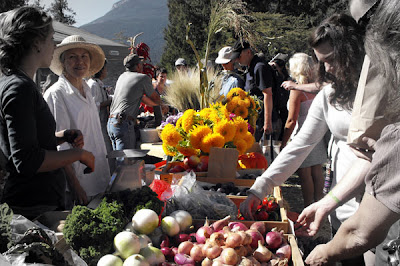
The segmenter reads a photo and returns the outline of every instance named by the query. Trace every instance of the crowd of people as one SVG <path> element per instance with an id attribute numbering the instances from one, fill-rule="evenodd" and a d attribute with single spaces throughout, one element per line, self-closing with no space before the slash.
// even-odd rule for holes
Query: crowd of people
<path id="1" fill-rule="evenodd" d="M 246 40 L 241 39 L 219 50 L 215 63 L 221 66 L 219 95 L 226 96 L 231 89 L 239 87 L 258 98 L 263 103 L 256 122 L 255 139 L 261 142 L 267 135 L 281 141 L 281 152 L 264 173 L 256 179 L 240 209 L 243 216 L 252 221 L 257 207 L 265 196 L 296 172 L 300 178 L 305 208 L 296 222 L 297 235 L 314 236 L 329 215 L 333 238 L 330 242 L 317 246 L 305 260 L 308 265 L 324 265 L 339 261 L 344 265 L 385 265 L 388 256 L 383 249 L 384 244 L 400 236 L 400 202 L 397 196 L 400 133 L 398 120 L 400 92 L 400 48 L 400 3 L 396 0 L 349 0 L 350 14 L 332 14 L 310 33 L 309 43 L 314 53 L 310 56 L 300 51 L 290 56 L 280 53 L 267 62 Z M 107 61 L 101 48 L 77 35 L 67 36 L 58 46 L 54 44 L 52 18 L 34 7 L 21 7 L 0 15 L 0 165 L 8 174 L 1 197 L 15 211 L 31 219 L 46 211 L 70 209 L 77 204 L 87 205 L 96 195 L 105 191 L 117 162 L 106 157 L 112 150 L 133 149 L 138 147 L 138 116 L 143 105 L 150 107 L 154 110 L 154 124 L 159 125 L 163 116 L 178 111 L 163 102 L 162 98 L 168 90 L 166 69 L 158 68 L 153 79 L 143 72 L 143 57 L 135 53 L 130 54 L 122 61 L 126 71 L 118 77 L 113 96 L 109 95 L 103 81 L 107 75 Z M 368 117 L 369 126 L 382 133 L 377 136 L 362 132 L 356 140 L 350 139 L 349 132 L 356 132 L 360 118 L 354 114 L 358 110 L 368 108 L 368 104 L 382 106 L 384 117 Z M 41 92 L 33 80 L 38 68 L 48 68 L 59 77 L 50 76 Z M 192 72 L 183 57 L 175 61 L 176 72 L 191 76 Z M 381 90 L 385 96 L 378 102 L 365 100 L 364 91 Z M 331 172 L 326 181 L 322 172 L 325 163 Z"/>

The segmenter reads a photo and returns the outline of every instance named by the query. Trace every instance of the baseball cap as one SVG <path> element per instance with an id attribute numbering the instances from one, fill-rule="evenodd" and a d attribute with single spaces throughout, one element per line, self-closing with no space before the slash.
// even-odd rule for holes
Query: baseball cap
<path id="1" fill-rule="evenodd" d="M 145 58 L 136 54 L 129 54 L 129 55 L 125 57 L 123 63 L 125 67 L 130 68 L 136 65 L 144 59 Z"/>
<path id="2" fill-rule="evenodd" d="M 362 17 L 366 15 L 366 13 L 379 1 L 377 0 L 352 0 L 350 3 L 350 12 L 353 18 L 358 22 Z"/>
<path id="3" fill-rule="evenodd" d="M 175 66 L 186 66 L 187 64 L 186 65 L 186 60 L 183 58 L 178 58 L 175 62 Z"/>
<path id="4" fill-rule="evenodd" d="M 275 55 L 271 60 L 272 61 L 278 60 L 282 60 L 285 61 L 287 59 L 288 55 L 289 54 L 285 54 L 279 53 Z"/>
<path id="5" fill-rule="evenodd" d="M 226 64 L 230 62 L 233 58 L 233 56 L 237 53 L 233 52 L 233 51 L 232 47 L 228 46 L 226 46 L 219 50 L 218 55 L 218 56 L 215 61 L 216 64 Z"/>
<path id="6" fill-rule="evenodd" d="M 233 46 L 233 52 L 237 53 L 239 56 L 241 52 L 246 49 L 250 48 L 250 44 L 246 41 L 243 41 L 237 40 Z"/>

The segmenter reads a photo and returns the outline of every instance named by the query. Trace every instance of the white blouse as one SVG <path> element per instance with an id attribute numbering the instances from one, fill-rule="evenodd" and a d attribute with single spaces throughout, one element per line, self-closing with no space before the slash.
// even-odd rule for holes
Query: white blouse
<path id="1" fill-rule="evenodd" d="M 57 131 L 68 129 L 79 129 L 82 133 L 84 137 L 84 149 L 92 152 L 95 157 L 95 167 L 94 172 L 87 174 L 83 173 L 86 166 L 79 162 L 73 163 L 73 167 L 80 183 L 89 197 L 105 191 L 110 179 L 110 174 L 108 162 L 106 158 L 106 149 L 101 129 L 98 110 L 94 101 L 89 87 L 83 79 L 86 98 L 82 96 L 78 89 L 73 86 L 62 74 L 58 81 L 54 84 L 45 92 L 44 97 L 55 119 Z M 64 143 L 57 148 L 60 150 L 65 150 L 73 147 L 68 143 Z"/>

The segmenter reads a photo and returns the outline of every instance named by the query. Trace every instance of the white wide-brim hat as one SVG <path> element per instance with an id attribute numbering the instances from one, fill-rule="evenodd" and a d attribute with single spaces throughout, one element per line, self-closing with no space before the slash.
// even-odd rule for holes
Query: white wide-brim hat
<path id="1" fill-rule="evenodd" d="M 230 62 L 231 60 L 235 58 L 235 54 L 237 54 L 233 52 L 233 48 L 229 46 L 225 46 L 227 47 L 224 47 L 218 52 L 218 56 L 215 61 L 216 64 L 226 64 Z"/>
<path id="2" fill-rule="evenodd" d="M 60 76 L 62 73 L 64 68 L 60 58 L 62 53 L 66 51 L 71 49 L 80 48 L 84 49 L 88 51 L 90 55 L 90 67 L 88 73 L 88 77 L 93 75 L 100 71 L 104 64 L 105 60 L 105 56 L 103 51 L 100 46 L 96 44 L 87 42 L 84 38 L 78 35 L 72 35 L 63 39 L 63 41 L 59 44 L 57 46 L 54 52 L 52 61 L 50 67 L 51 71 Z"/>

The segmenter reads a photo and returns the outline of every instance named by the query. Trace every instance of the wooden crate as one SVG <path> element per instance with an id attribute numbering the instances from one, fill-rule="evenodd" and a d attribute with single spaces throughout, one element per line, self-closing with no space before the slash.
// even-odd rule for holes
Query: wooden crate
<path id="1" fill-rule="evenodd" d="M 275 189 L 274 190 L 273 195 L 275 198 L 280 207 L 280 211 L 281 221 L 267 221 L 269 222 L 268 227 L 270 227 L 269 229 L 276 227 L 280 230 L 284 230 L 285 233 L 289 232 L 290 228 L 286 210 L 284 207 L 283 203 L 283 199 L 280 187 L 278 186 L 273 188 Z M 248 197 L 246 196 L 237 196 L 227 195 L 228 198 L 233 201 L 238 208 L 239 208 L 240 204 Z M 248 222 L 251 224 L 253 221 L 240 221 L 242 222 L 246 222 L 245 224 Z"/>
<path id="2" fill-rule="evenodd" d="M 292 257 L 291 256 L 292 264 L 294 266 L 304 266 L 304 262 L 302 256 L 298 247 L 297 242 L 294 235 L 290 234 L 285 234 L 285 236 L 289 243 L 291 247 Z"/>
<path id="3" fill-rule="evenodd" d="M 241 186 L 250 187 L 254 184 L 255 180 L 256 179 L 242 179 L 236 178 L 232 179 L 224 178 L 216 178 L 210 177 L 206 176 L 208 177 L 197 177 L 197 181 L 210 183 L 213 184 L 221 183 L 221 184 L 225 183 L 232 182 L 237 186 Z"/>
<path id="4" fill-rule="evenodd" d="M 284 236 L 290 245 L 292 254 L 291 261 L 289 261 L 289 265 L 296 266 L 304 266 L 304 263 L 299 249 L 294 235 L 285 233 Z M 266 225 L 267 230 L 269 231 L 273 228 L 277 226 L 279 230 L 279 223 L 277 223 L 269 221 L 263 221 Z M 205 220 L 196 219 L 192 221 L 195 228 L 198 228 L 204 225 L 205 221 Z M 248 227 L 250 227 L 253 222 L 254 224 L 254 221 L 240 221 Z M 216 220 L 209 220 L 209 224 L 211 224 Z"/>

